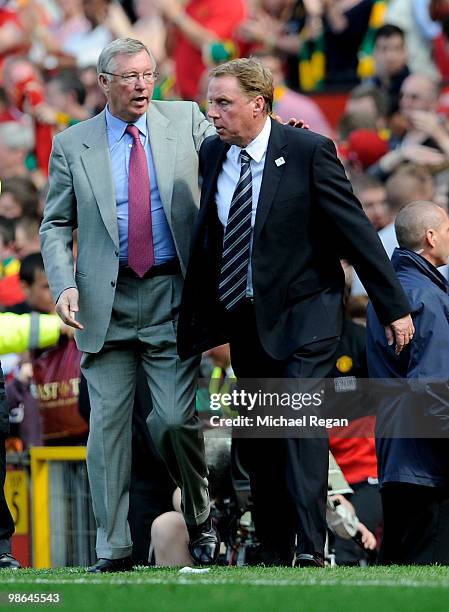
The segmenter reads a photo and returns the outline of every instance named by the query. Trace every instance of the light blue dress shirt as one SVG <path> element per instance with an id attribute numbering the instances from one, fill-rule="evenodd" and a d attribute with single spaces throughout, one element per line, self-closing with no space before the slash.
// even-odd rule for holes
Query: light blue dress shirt
<path id="1" fill-rule="evenodd" d="M 106 106 L 106 119 L 108 142 L 111 159 L 113 179 L 115 189 L 117 217 L 120 250 L 120 265 L 126 265 L 128 256 L 128 175 L 130 155 L 133 138 L 126 131 L 128 123 L 112 115 Z M 159 265 L 176 257 L 176 251 L 170 228 L 167 221 L 158 189 L 157 178 L 150 145 L 145 114 L 133 124 L 139 129 L 141 141 L 147 157 L 151 191 L 151 212 L 155 265 Z"/>

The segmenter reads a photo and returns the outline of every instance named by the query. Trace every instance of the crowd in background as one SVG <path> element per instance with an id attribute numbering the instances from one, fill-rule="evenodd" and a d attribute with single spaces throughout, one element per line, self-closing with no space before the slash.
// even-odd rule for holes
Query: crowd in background
<path id="1" fill-rule="evenodd" d="M 147 44 L 156 58 L 159 75 L 154 99 L 195 100 L 205 110 L 205 89 L 209 67 L 232 58 L 255 55 L 273 71 L 275 89 L 274 110 L 285 122 L 291 117 L 302 118 L 310 129 L 333 138 L 355 192 L 390 256 L 397 244 L 393 221 L 399 210 L 412 200 L 432 200 L 448 208 L 449 146 L 449 1 L 440 0 L 125 0 L 7 0 L 0 3 L 0 310 L 19 314 L 28 312 L 55 313 L 42 262 L 38 233 L 47 190 L 48 164 L 53 135 L 100 112 L 106 102 L 97 84 L 96 63 L 102 47 L 117 37 L 137 38 Z M 1 357 L 13 413 L 12 435 L 7 445 L 10 450 L 28 449 L 32 444 L 79 442 L 85 439 L 87 428 L 79 415 L 72 412 L 65 422 L 57 423 L 39 417 L 39 409 L 53 400 L 39 349 Z M 354 449 L 335 439 L 332 451 L 341 458 L 342 470 L 352 486 L 376 478 L 374 442 Z M 364 322 L 367 302 L 366 292 L 347 262 L 348 313 L 357 323 Z M 350 361 L 337 361 L 335 375 L 347 374 L 360 365 L 362 375 L 363 337 Z M 69 332 L 62 327 L 60 341 L 66 354 L 68 345 L 76 368 L 65 375 L 72 381 L 80 374 Z M 223 372 L 230 368 L 229 359 L 211 355 Z M 76 387 L 66 390 L 66 398 L 78 396 Z M 370 527 L 374 532 L 380 523 L 377 516 Z"/>

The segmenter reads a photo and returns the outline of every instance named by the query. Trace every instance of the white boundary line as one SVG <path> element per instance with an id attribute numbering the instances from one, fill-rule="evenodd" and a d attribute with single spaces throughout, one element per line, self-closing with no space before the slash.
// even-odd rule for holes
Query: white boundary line
<path id="1" fill-rule="evenodd" d="M 229 586 L 267 586 L 271 587 L 308 586 L 378 587 L 401 588 L 405 587 L 418 588 L 449 588 L 449 581 L 441 582 L 434 582 L 405 579 L 389 580 L 343 580 L 323 578 L 316 579 L 312 578 L 307 578 L 295 580 L 283 579 L 251 579 L 233 580 L 214 578 L 193 577 L 189 578 L 182 577 L 164 578 L 151 577 L 132 579 L 121 578 L 101 579 L 92 577 L 66 578 L 36 578 L 23 576 L 15 578 L 11 577 L 1 579 L 2 584 L 26 585 L 41 584 L 55 585 L 70 584 L 78 584 L 85 585 L 89 584 L 102 585 L 171 585 L 194 586 L 200 585 Z"/>

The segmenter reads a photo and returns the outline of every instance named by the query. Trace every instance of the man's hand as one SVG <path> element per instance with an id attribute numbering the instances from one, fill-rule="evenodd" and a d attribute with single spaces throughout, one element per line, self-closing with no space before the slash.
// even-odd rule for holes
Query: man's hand
<path id="1" fill-rule="evenodd" d="M 413 128 L 423 132 L 429 136 L 435 138 L 440 130 L 445 130 L 439 119 L 437 113 L 425 111 L 416 110 L 410 113 L 410 120 L 412 124 Z"/>
<path id="2" fill-rule="evenodd" d="M 360 534 L 360 538 L 365 549 L 370 550 L 375 550 L 377 543 L 376 538 L 372 532 L 368 530 L 368 529 L 364 524 L 359 521 L 358 530 Z"/>
<path id="3" fill-rule="evenodd" d="M 79 294 L 77 288 L 72 287 L 63 291 L 59 297 L 56 307 L 56 311 L 64 323 L 69 326 L 80 330 L 84 329 L 83 325 L 78 322 L 75 318 L 75 313 L 79 311 Z"/>
<path id="4" fill-rule="evenodd" d="M 302 119 L 298 119 L 294 117 L 289 118 L 288 122 L 284 122 L 280 115 L 279 115 L 273 112 L 272 117 L 274 120 L 282 125 L 289 125 L 296 128 L 300 128 L 309 130 L 310 128 L 309 124 L 306 124 L 304 120 Z"/>
<path id="5" fill-rule="evenodd" d="M 397 356 L 412 339 L 415 331 L 412 319 L 410 315 L 406 315 L 406 316 L 394 321 L 389 325 L 385 327 L 385 332 L 388 343 L 388 345 L 392 345 L 395 341 L 395 352 Z"/>
<path id="6" fill-rule="evenodd" d="M 439 151 L 429 146 L 417 144 L 409 144 L 401 148 L 400 151 L 404 160 L 421 165 L 425 165 L 434 166 L 442 164 L 446 159 L 445 155 Z"/>
<path id="7" fill-rule="evenodd" d="M 63 336 L 68 337 L 66 338 L 70 339 L 74 337 L 74 328 L 64 323 L 61 318 L 60 323 L 60 335 Z"/>

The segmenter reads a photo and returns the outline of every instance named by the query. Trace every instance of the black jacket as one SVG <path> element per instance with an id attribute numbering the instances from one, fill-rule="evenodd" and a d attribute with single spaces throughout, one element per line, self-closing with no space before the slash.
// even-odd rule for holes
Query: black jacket
<path id="1" fill-rule="evenodd" d="M 343 318 L 342 298 L 344 279 L 339 259 L 343 254 L 353 262 L 371 298 L 382 321 L 386 324 L 408 313 L 410 308 L 377 235 L 355 197 L 330 140 L 309 131 L 283 126 L 273 121 L 267 152 L 253 235 L 252 266 L 256 317 L 259 336 L 265 351 L 276 359 L 285 359 L 299 348 L 310 343 L 339 336 Z M 216 135 L 205 140 L 200 151 L 200 164 L 203 180 L 200 211 L 194 235 L 190 261 L 186 277 L 178 330 L 178 348 L 182 358 L 228 341 L 222 318 L 223 312 L 217 298 L 217 286 L 223 238 L 223 231 L 217 215 L 215 200 L 217 181 L 228 148 Z"/>

